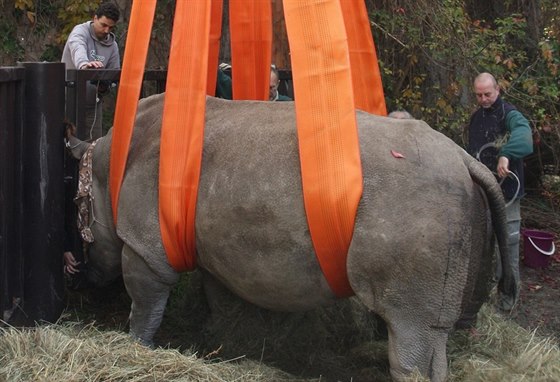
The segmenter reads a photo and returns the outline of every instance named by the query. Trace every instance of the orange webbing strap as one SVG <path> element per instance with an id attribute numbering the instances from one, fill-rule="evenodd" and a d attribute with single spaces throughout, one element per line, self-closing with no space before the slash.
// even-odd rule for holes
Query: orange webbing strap
<path id="1" fill-rule="evenodd" d="M 208 95 L 215 96 L 217 77 L 217 73 L 220 47 L 222 19 L 223 1 L 221 0 L 211 0 L 212 3 L 211 8 L 211 20 L 209 42 L 208 67 L 207 92 Z"/>
<path id="2" fill-rule="evenodd" d="M 284 0 L 285 19 L 290 45 L 296 105 L 296 115 L 305 207 L 312 240 L 319 263 L 332 290 L 338 297 L 347 296 L 353 293 L 348 281 L 346 269 L 347 253 L 352 236 L 357 208 L 362 192 L 362 177 L 349 57 L 344 23 L 339 0 Z"/>
<path id="3" fill-rule="evenodd" d="M 195 220 L 196 204 L 202 153 L 205 116 L 211 6 L 210 1 L 190 0 L 176 1 L 176 7 L 163 113 L 160 151 L 159 200 L 159 217 L 163 244 L 169 261 L 173 268 L 178 271 L 194 269 L 196 264 L 195 249 Z"/>
<path id="4" fill-rule="evenodd" d="M 387 113 L 380 72 L 366 6 L 364 1 L 348 0 L 340 0 L 340 2 L 343 13 L 348 41 L 354 93 L 356 108 L 366 111 L 370 113 L 385 116 Z"/>
<path id="5" fill-rule="evenodd" d="M 230 0 L 229 4 L 232 65 L 232 78 L 233 98 L 237 100 L 249 99 L 254 100 L 268 100 L 269 94 L 272 35 L 272 25 L 271 4 L 270 0 Z"/>
<path id="6" fill-rule="evenodd" d="M 152 27 L 156 5 L 156 0 L 133 1 L 123 63 L 118 92 L 114 122 L 110 161 L 110 175 L 109 184 L 114 222 L 117 223 L 118 201 L 128 155 L 129 146 L 132 135 L 140 93 Z"/>

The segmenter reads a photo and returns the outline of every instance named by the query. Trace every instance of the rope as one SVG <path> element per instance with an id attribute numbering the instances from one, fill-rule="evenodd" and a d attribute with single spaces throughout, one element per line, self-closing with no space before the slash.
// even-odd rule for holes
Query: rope
<path id="1" fill-rule="evenodd" d="M 506 207 L 510 206 L 516 199 L 519 193 L 521 185 L 519 179 L 515 173 L 509 170 L 508 176 L 516 181 L 517 187 L 515 192 L 512 198 L 506 203 Z M 483 151 L 492 148 L 498 148 L 494 142 L 490 142 L 485 144 L 480 148 L 476 154 L 476 159 L 481 162 L 480 156 Z M 500 178 L 496 171 L 491 171 L 495 176 L 500 179 L 499 185 L 502 185 L 506 178 Z"/>

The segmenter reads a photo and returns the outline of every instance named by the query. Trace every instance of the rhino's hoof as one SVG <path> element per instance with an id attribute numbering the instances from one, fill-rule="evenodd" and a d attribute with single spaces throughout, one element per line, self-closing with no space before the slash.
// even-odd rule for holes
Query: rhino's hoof
<path id="1" fill-rule="evenodd" d="M 498 304 L 498 308 L 503 311 L 508 312 L 509 312 L 514 308 L 515 304 L 515 298 L 509 296 L 501 295 Z"/>
<path id="2" fill-rule="evenodd" d="M 472 315 L 471 314 L 467 315 L 465 313 L 455 324 L 454 329 L 457 330 L 469 330 L 476 327 L 477 321 L 477 316 L 476 314 Z"/>

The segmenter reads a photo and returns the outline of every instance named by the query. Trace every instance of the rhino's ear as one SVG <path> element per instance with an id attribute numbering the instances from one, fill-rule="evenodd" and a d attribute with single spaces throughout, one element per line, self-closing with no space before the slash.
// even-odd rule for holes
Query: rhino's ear
<path id="1" fill-rule="evenodd" d="M 64 135 L 65 145 L 74 158 L 79 160 L 83 155 L 91 144 L 80 140 L 76 136 L 77 129 L 75 125 L 70 122 L 66 120 L 63 124 L 64 126 Z"/>

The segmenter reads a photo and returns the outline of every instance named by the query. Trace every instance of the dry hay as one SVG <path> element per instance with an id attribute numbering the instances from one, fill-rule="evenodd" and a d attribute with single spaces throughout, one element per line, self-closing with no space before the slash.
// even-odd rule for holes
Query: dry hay
<path id="1" fill-rule="evenodd" d="M 181 353 L 177 350 L 159 348 L 152 350 L 133 341 L 131 337 L 122 332 L 108 331 L 100 331 L 93 324 L 80 328 L 80 324 L 66 323 L 27 329 L 3 328 L 0 332 L 0 380 L 9 382 L 30 381 L 135 381 L 217 381 L 295 381 L 299 380 L 283 372 L 253 361 L 245 359 L 228 362 L 209 362 L 189 352 Z"/>
<path id="2" fill-rule="evenodd" d="M 521 327 L 514 322 L 495 313 L 491 305 L 484 305 L 479 314 L 479 322 L 476 330 L 469 332 L 457 332 L 451 338 L 448 348 L 451 374 L 450 381 L 529 381 L 536 382 L 560 381 L 560 349 L 557 341 L 553 338 L 542 337 L 537 334 L 537 330 L 529 331 Z"/>
<path id="3" fill-rule="evenodd" d="M 306 312 L 292 313 L 271 312 L 242 302 L 222 303 L 222 307 L 226 310 L 217 315 L 213 315 L 206 328 L 208 332 L 207 345 L 211 348 L 221 348 L 221 356 L 228 358 L 246 355 L 250 358 L 260 360 L 293 374 L 311 377 L 329 377 L 325 381 L 349 380 L 349 375 L 353 376 L 353 381 L 388 380 L 388 361 L 386 335 L 382 331 L 376 318 L 365 310 L 355 299 L 348 299 L 331 306 Z M 367 351 L 364 355 L 364 344 L 367 344 Z"/>
<path id="4" fill-rule="evenodd" d="M 378 381 L 387 380 L 388 372 L 388 361 L 385 324 L 380 319 L 368 312 L 356 298 L 341 300 L 333 305 L 308 311 L 294 313 L 274 312 L 260 308 L 241 299 L 221 285 L 205 284 L 205 292 L 211 296 L 205 300 L 205 304 L 211 303 L 211 313 L 206 318 L 202 330 L 205 334 L 201 345 L 197 349 L 201 355 L 220 348 L 216 355 L 222 358 L 228 359 L 244 356 L 272 365 L 294 375 L 317 378 L 321 377 L 323 381 L 348 380 L 348 375 L 353 375 L 353 381 Z M 199 293 L 195 295 L 186 293 L 185 298 L 173 296 L 174 312 L 167 316 L 168 322 L 180 317 L 185 321 L 190 322 L 195 314 L 190 309 L 194 299 L 204 294 Z M 364 343 L 375 343 L 376 356 L 372 357 L 368 353 L 364 359 L 360 351 Z M 199 282 L 195 274 L 191 274 L 187 285 L 182 291 L 196 289 Z M 178 323 L 172 327 L 178 328 L 182 324 Z"/>
<path id="5" fill-rule="evenodd" d="M 387 361 L 385 340 L 370 340 L 354 347 L 356 339 L 346 339 L 353 348 L 345 354 L 331 354 L 332 358 L 323 360 L 322 364 L 341 364 L 340 358 L 346 358 L 346 365 L 351 361 L 357 368 L 351 369 L 358 374 L 348 374 L 342 379 L 326 373 L 313 379 L 302 379 L 257 361 L 241 358 L 229 361 L 215 362 L 199 357 L 191 351 L 180 352 L 174 349 L 159 348 L 152 350 L 136 343 L 127 335 L 121 332 L 99 330 L 93 325 L 66 323 L 27 329 L 3 328 L 0 332 L 0 380 L 9 382 L 30 381 L 295 381 L 390 381 L 386 366 L 379 366 Z M 491 305 L 485 305 L 481 311 L 476 329 L 469 332 L 457 332 L 451 335 L 448 349 L 450 368 L 449 381 L 560 381 L 560 348 L 553 339 L 540 337 L 535 333 L 525 330 L 512 321 L 496 313 Z M 323 349 L 315 349 L 314 354 L 298 353 L 307 362 L 311 362 Z M 426 381 L 417 375 L 412 377 L 410 381 Z M 377 371 L 371 367 L 377 357 Z M 258 338 L 258 329 L 254 334 Z"/>

